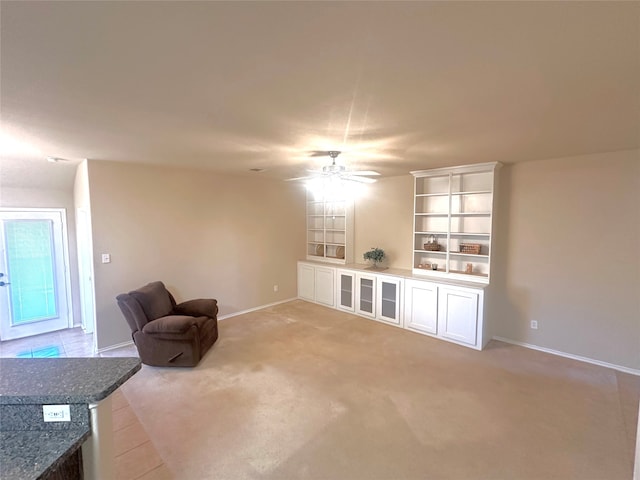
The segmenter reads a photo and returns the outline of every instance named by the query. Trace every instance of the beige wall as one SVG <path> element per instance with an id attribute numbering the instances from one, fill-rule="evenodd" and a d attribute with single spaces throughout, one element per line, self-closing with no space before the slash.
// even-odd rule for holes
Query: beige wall
<path id="1" fill-rule="evenodd" d="M 640 151 L 627 151 L 560 159 L 543 160 L 504 166 L 500 172 L 498 227 L 495 235 L 492 294 L 488 315 L 494 326 L 494 334 L 505 338 L 640 370 Z M 261 178 L 222 176 L 207 172 L 89 161 L 94 248 L 98 349 L 130 340 L 129 331 L 115 303 L 115 295 L 156 279 L 163 279 L 179 299 L 207 296 L 219 298 L 222 315 L 296 296 L 295 261 L 304 257 L 304 195 L 299 185 Z M 408 175 L 379 180 L 355 204 L 355 261 L 363 264 L 362 254 L 374 245 L 385 249 L 390 267 L 411 268 L 413 178 Z M 2 206 L 66 207 L 68 214 L 75 319 L 80 321 L 73 216 L 74 197 L 70 192 L 3 188 Z M 89 201 L 86 165 L 80 167 L 75 186 L 75 201 L 85 206 Z M 100 264 L 100 253 L 112 253 L 112 264 Z M 528 328 L 531 318 L 540 322 L 537 332 Z M 273 293 L 273 284 L 279 284 L 279 293 Z"/>
<path id="2" fill-rule="evenodd" d="M 493 261 L 491 296 L 488 313 L 495 335 L 516 341 L 640 370 L 640 154 L 637 150 L 506 165 L 501 169 Z M 370 186 L 368 196 L 357 201 L 355 212 L 355 245 L 356 261 L 363 264 L 362 253 L 377 245 L 388 253 L 390 267 L 411 269 L 413 176 L 406 176 L 383 179 Z M 539 321 L 539 330 L 531 330 L 528 325 L 531 319 Z"/>
<path id="3" fill-rule="evenodd" d="M 296 297 L 296 262 L 305 252 L 304 196 L 298 185 L 259 177 L 222 176 L 204 171 L 89 161 L 89 183 L 91 196 L 98 349 L 130 340 L 130 331 L 116 304 L 115 296 L 155 280 L 163 280 L 179 301 L 199 297 L 218 298 L 221 316 L 290 298 Z M 100 264 L 101 253 L 110 253 L 112 261 L 108 264 Z M 272 290 L 276 284 L 280 287 L 277 293 Z"/>
<path id="4" fill-rule="evenodd" d="M 492 280 L 499 297 L 491 305 L 491 318 L 495 320 L 495 334 L 509 339 L 633 368 L 640 369 L 640 154 L 637 150 L 522 163 L 503 168 L 501 174 L 499 225 L 496 240 Z M 539 330 L 529 329 L 529 321 L 538 320 Z"/>
<path id="5" fill-rule="evenodd" d="M 0 206 L 9 208 L 65 208 L 66 215 L 68 246 L 71 289 L 72 311 L 74 324 L 78 326 L 82 323 L 79 298 L 77 257 L 75 223 L 75 213 L 73 196 L 71 191 L 48 189 L 2 187 L 2 195 Z"/>
<path id="6" fill-rule="evenodd" d="M 366 263 L 363 258 L 364 253 L 374 247 L 382 248 L 385 252 L 386 257 L 385 262 L 388 267 L 410 269 L 412 264 L 413 196 L 413 177 L 409 175 L 396 177 L 384 178 L 373 184 L 367 185 L 366 194 L 356 200 L 355 205 L 354 238 L 355 248 L 354 263 Z"/>

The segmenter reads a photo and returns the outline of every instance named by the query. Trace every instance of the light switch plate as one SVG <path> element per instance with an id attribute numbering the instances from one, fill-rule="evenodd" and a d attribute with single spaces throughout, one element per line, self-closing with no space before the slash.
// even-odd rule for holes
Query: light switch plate
<path id="1" fill-rule="evenodd" d="M 108 254 L 102 254 L 102 263 L 110 263 L 111 259 L 110 258 L 110 254 L 106 253 Z"/>
<path id="2" fill-rule="evenodd" d="M 43 405 L 43 418 L 44 422 L 71 422 L 70 413 L 70 405 Z"/>

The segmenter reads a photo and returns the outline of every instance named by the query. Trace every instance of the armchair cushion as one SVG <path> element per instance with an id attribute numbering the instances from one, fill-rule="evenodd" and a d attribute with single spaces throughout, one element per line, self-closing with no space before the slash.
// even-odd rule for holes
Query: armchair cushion
<path id="1" fill-rule="evenodd" d="M 145 314 L 149 320 L 154 320 L 171 314 L 173 306 L 167 290 L 162 282 L 156 281 L 129 293 L 133 297 L 139 302 Z"/>
<path id="2" fill-rule="evenodd" d="M 207 317 L 203 316 L 196 317 L 183 315 L 168 315 L 149 322 L 142 329 L 143 333 L 148 334 L 179 333 L 185 333 L 194 325 L 200 328 L 208 319 Z"/>
<path id="3" fill-rule="evenodd" d="M 217 300 L 213 299 L 196 299 L 192 300 L 186 301 L 176 305 L 173 309 L 174 314 L 193 316 L 201 316 L 216 317 L 218 311 Z"/>

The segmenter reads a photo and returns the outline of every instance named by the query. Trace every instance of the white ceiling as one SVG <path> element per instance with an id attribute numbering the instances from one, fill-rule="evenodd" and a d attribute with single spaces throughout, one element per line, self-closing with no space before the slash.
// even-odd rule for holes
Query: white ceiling
<path id="1" fill-rule="evenodd" d="M 339 160 L 354 168 L 376 169 L 387 177 L 430 167 L 491 161 L 512 162 L 638 148 L 640 139 L 640 2 L 255 2 L 0 2 L 2 148 L 0 186 L 70 187 L 76 163 L 83 159 L 182 165 L 230 173 L 288 178 L 329 160 L 308 157 L 309 150 L 342 149 Z M 69 163 L 47 164 L 46 155 L 70 159 Z M 261 173 L 250 173 L 251 168 L 267 169 Z"/>

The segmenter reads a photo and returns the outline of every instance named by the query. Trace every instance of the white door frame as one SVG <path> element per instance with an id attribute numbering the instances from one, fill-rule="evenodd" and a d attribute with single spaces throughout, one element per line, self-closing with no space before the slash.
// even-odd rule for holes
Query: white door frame
<path id="1" fill-rule="evenodd" d="M 61 224 L 62 246 L 62 256 L 63 270 L 62 275 L 64 283 L 66 301 L 67 317 L 66 328 L 72 328 L 74 323 L 73 314 L 70 276 L 69 259 L 68 236 L 66 213 L 65 208 L 0 208 L 0 213 L 35 213 L 39 212 L 46 213 L 58 213 L 60 216 Z M 2 341 L 12 339 L 11 338 L 2 338 Z M 2 245 L 2 250 L 5 248 Z"/>
<path id="2" fill-rule="evenodd" d="M 90 211 L 86 208 L 80 207 L 76 209 L 76 231 L 79 277 L 79 284 L 82 318 L 82 326 L 85 333 L 94 333 L 95 329 L 95 298 L 93 260 L 93 250 L 91 228 L 91 222 Z M 94 343 L 94 352 L 95 350 L 95 341 Z"/>

